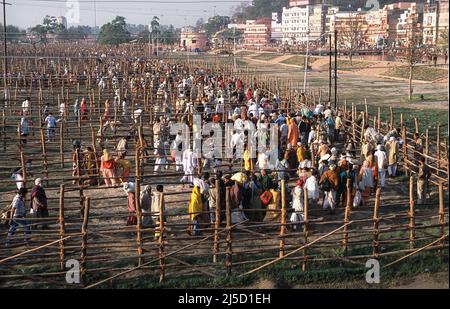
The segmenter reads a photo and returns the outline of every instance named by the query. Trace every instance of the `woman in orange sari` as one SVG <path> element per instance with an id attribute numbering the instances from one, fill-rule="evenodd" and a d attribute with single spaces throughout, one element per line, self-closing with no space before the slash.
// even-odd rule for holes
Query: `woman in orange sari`
<path id="1" fill-rule="evenodd" d="M 374 182 L 373 181 L 373 170 L 371 166 L 370 165 L 370 160 L 365 160 L 359 174 L 358 179 L 358 188 L 361 192 L 361 197 L 363 206 L 366 206 L 370 197 L 371 191 L 373 187 Z"/>

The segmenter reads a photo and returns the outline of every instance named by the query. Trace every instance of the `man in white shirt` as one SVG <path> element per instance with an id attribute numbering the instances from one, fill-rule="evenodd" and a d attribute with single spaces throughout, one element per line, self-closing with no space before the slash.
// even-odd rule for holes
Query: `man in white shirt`
<path id="1" fill-rule="evenodd" d="M 385 184 L 386 169 L 387 169 L 388 164 L 386 152 L 383 150 L 383 146 L 378 144 L 377 149 L 377 150 L 374 155 L 375 155 L 376 160 L 378 167 L 378 176 L 381 188 L 384 188 Z"/>
<path id="2" fill-rule="evenodd" d="M 25 101 L 22 102 L 22 106 L 23 114 L 25 115 L 29 115 L 29 114 L 31 107 L 30 97 L 27 97 Z"/>
<path id="3" fill-rule="evenodd" d="M 50 111 L 48 115 L 45 119 L 45 123 L 47 124 L 48 142 L 52 141 L 55 137 L 55 133 L 56 123 L 57 123 L 56 119 Z"/>

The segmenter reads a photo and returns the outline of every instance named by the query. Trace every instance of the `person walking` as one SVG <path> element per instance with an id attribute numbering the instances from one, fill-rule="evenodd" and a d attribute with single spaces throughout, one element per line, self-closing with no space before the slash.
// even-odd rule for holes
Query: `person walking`
<path id="1" fill-rule="evenodd" d="M 431 172 L 428 166 L 425 162 L 425 157 L 421 157 L 419 161 L 418 167 L 417 184 L 417 202 L 419 205 L 425 203 L 427 198 L 428 185 L 429 179 L 431 176 Z"/>
<path id="2" fill-rule="evenodd" d="M 383 189 L 385 185 L 385 183 L 386 171 L 388 167 L 388 162 L 386 153 L 383 149 L 383 145 L 379 145 L 377 146 L 377 150 L 375 153 L 376 163 L 378 166 L 378 176 L 379 184 Z"/>
<path id="3" fill-rule="evenodd" d="M 11 238 L 15 233 L 19 225 L 23 227 L 25 236 L 24 240 L 28 245 L 29 239 L 30 229 L 27 221 L 26 220 L 26 214 L 25 201 L 26 195 L 28 191 L 25 187 L 21 187 L 18 191 L 12 202 L 11 206 L 9 226 L 6 243 L 7 246 L 11 244 Z"/>
<path id="4" fill-rule="evenodd" d="M 48 214 L 47 201 L 47 197 L 44 189 L 42 185 L 42 180 L 41 178 L 37 178 L 36 180 L 35 178 L 35 184 L 33 188 L 32 187 L 31 198 L 31 207 L 32 213 L 34 218 L 46 218 L 50 215 Z M 41 225 L 42 229 L 47 229 L 48 225 L 47 224 L 43 224 Z M 37 228 L 38 224 L 36 224 Z"/>

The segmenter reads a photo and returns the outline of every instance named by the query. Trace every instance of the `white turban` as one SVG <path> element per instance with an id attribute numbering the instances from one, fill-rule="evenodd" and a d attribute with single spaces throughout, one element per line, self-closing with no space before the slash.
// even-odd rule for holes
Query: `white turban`
<path id="1" fill-rule="evenodd" d="M 40 178 L 36 178 L 34 183 L 35 183 L 36 186 L 40 186 L 42 183 L 42 179 Z"/>

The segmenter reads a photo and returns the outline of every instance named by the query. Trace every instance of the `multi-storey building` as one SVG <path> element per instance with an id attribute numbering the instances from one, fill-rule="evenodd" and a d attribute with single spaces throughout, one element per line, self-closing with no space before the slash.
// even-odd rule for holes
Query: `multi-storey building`
<path id="1" fill-rule="evenodd" d="M 278 43 L 282 42 L 283 35 L 282 30 L 282 14 L 277 12 L 273 12 L 275 13 L 272 13 L 271 34 L 271 41 L 274 43 Z"/>
<path id="2" fill-rule="evenodd" d="M 244 32 L 244 44 L 249 47 L 260 47 L 265 46 L 269 44 L 271 39 L 271 26 L 272 22 L 270 18 L 263 18 L 256 20 L 246 20 L 246 28 Z"/>
<path id="3" fill-rule="evenodd" d="M 283 43 L 291 45 L 302 43 L 306 43 L 307 40 L 312 41 L 319 41 L 323 39 L 325 24 L 325 18 L 328 6 L 323 4 L 311 5 L 294 6 L 289 8 L 283 8 L 282 19 L 283 39 Z M 312 3 L 307 1 L 291 1 L 291 3 L 306 3 L 304 2 Z"/>
<path id="4" fill-rule="evenodd" d="M 397 23 L 396 30 L 396 45 L 403 45 L 408 44 L 409 41 L 412 40 L 418 44 L 422 43 L 423 32 L 422 25 L 424 8 L 423 3 L 411 3 L 410 7 L 401 13 Z"/>
<path id="5" fill-rule="evenodd" d="M 448 31 L 449 1 L 447 0 L 443 1 L 435 0 L 428 0 L 424 7 L 423 24 L 423 44 L 432 45 L 438 45 L 443 41 L 442 34 L 443 32 Z"/>
<path id="6" fill-rule="evenodd" d="M 180 44 L 185 50 L 190 51 L 205 51 L 209 50 L 209 44 L 207 34 L 204 32 L 196 32 L 193 27 L 185 27 L 181 29 L 180 40 Z"/>

